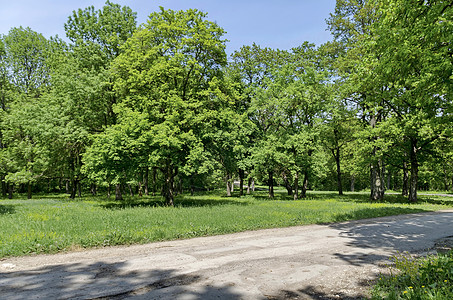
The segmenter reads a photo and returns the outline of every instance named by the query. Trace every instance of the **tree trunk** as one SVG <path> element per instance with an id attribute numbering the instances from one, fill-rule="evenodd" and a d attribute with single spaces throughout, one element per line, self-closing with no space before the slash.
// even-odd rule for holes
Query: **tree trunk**
<path id="1" fill-rule="evenodd" d="M 371 191 L 370 200 L 373 201 L 382 201 L 384 196 L 385 190 L 385 186 L 383 173 L 382 160 L 381 158 L 377 158 L 377 160 L 371 164 L 370 168 L 371 174 Z"/>
<path id="2" fill-rule="evenodd" d="M 250 194 L 251 192 L 252 179 L 250 176 L 248 179 L 247 192 L 247 194 Z M 452 179 L 453 181 L 453 178 Z"/>
<path id="3" fill-rule="evenodd" d="M 110 198 L 111 196 L 111 184 L 109 184 L 107 190 L 107 197 Z"/>
<path id="4" fill-rule="evenodd" d="M 77 179 L 73 178 L 72 181 L 72 183 L 70 193 L 70 199 L 75 199 L 77 191 Z"/>
<path id="5" fill-rule="evenodd" d="M 133 190 L 131 184 L 128 184 L 128 187 L 131 198 L 132 197 L 134 196 Z"/>
<path id="6" fill-rule="evenodd" d="M 308 171 L 306 171 L 304 172 L 304 176 L 303 183 L 301 193 L 301 198 L 306 198 L 306 194 L 308 187 L 308 180 L 309 174 L 308 176 Z"/>
<path id="7" fill-rule="evenodd" d="M 153 167 L 153 175 L 152 173 L 153 181 L 152 196 L 155 196 L 157 191 L 157 167 Z"/>
<path id="8" fill-rule="evenodd" d="M 32 197 L 32 186 L 31 182 L 28 182 L 27 185 L 27 199 L 31 199 Z"/>
<path id="9" fill-rule="evenodd" d="M 5 177 L 3 174 L 0 179 L 1 181 L 1 188 L 2 196 L 5 197 L 7 196 L 7 183 L 5 181 Z"/>
<path id="10" fill-rule="evenodd" d="M 228 173 L 226 177 L 226 185 L 227 193 L 227 197 L 231 197 L 232 193 L 231 180 L 231 175 Z"/>
<path id="11" fill-rule="evenodd" d="M 122 192 L 121 188 L 121 184 L 116 184 L 115 187 L 115 200 L 119 201 L 122 200 L 123 200 Z"/>
<path id="12" fill-rule="evenodd" d="M 81 183 L 79 180 L 77 183 L 78 197 L 81 198 L 82 196 L 82 190 Z"/>
<path id="13" fill-rule="evenodd" d="M 299 182 L 299 172 L 297 171 L 295 175 L 294 185 L 294 189 L 293 198 L 294 200 L 298 200 L 298 196 Z"/>
<path id="14" fill-rule="evenodd" d="M 417 139 L 411 139 L 410 160 L 411 167 L 410 184 L 409 195 L 408 199 L 410 203 L 414 203 L 417 202 L 417 198 L 418 178 L 418 172 L 417 143 Z"/>
<path id="15" fill-rule="evenodd" d="M 168 206 L 174 206 L 174 178 L 176 175 L 177 171 L 170 165 L 166 167 L 165 174 L 164 195 L 167 207 Z"/>
<path id="16" fill-rule="evenodd" d="M 147 167 L 146 166 L 144 174 L 143 179 L 144 192 L 147 197 L 149 194 L 149 168 Z"/>
<path id="17" fill-rule="evenodd" d="M 251 191 L 254 192 L 255 192 L 255 182 L 253 178 L 251 180 Z"/>
<path id="18" fill-rule="evenodd" d="M 355 176 L 353 175 L 351 175 L 351 192 L 354 192 L 355 190 Z"/>
<path id="19" fill-rule="evenodd" d="M 286 172 L 283 172 L 282 176 L 284 183 L 285 187 L 287 190 L 287 194 L 288 196 L 292 196 L 293 194 L 293 188 L 286 174 Z"/>
<path id="20" fill-rule="evenodd" d="M 337 186 L 339 195 L 343 195 L 342 182 L 341 174 L 340 157 L 340 147 L 336 147 L 335 149 L 332 149 L 332 152 L 335 159 L 336 164 L 337 180 Z"/>
<path id="21" fill-rule="evenodd" d="M 96 196 L 97 194 L 97 185 L 95 184 L 91 184 L 91 192 L 93 196 Z"/>
<path id="22" fill-rule="evenodd" d="M 244 192 L 244 170 L 240 169 L 238 170 L 239 176 L 239 196 L 243 196 Z"/>
<path id="23" fill-rule="evenodd" d="M 409 176 L 408 175 L 408 170 L 407 163 L 405 160 L 403 163 L 403 175 L 402 192 L 402 196 L 404 196 L 404 197 L 409 195 L 408 188 L 408 180 Z"/>
<path id="24" fill-rule="evenodd" d="M 268 183 L 269 189 L 269 198 L 274 198 L 274 192 L 273 175 L 273 171 L 269 171 Z"/>
<path id="25" fill-rule="evenodd" d="M 13 184 L 9 183 L 8 186 L 8 199 L 12 199 L 13 197 L 13 191 L 14 187 Z"/>

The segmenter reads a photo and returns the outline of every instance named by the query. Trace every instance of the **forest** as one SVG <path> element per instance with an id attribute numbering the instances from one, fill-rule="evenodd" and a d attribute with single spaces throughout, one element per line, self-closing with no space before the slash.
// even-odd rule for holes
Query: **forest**
<path id="1" fill-rule="evenodd" d="M 176 11 L 164 9 L 151 13 L 145 24 L 137 24 L 136 13 L 129 8 L 109 1 L 99 10 L 91 7 L 75 10 L 64 25 L 66 39 L 55 37 L 47 38 L 29 28 L 13 28 L 0 38 L 0 170 L 2 197 L 13 198 L 16 193 L 26 193 L 30 199 L 33 193 L 68 193 L 70 198 L 80 197 L 84 193 L 102 193 L 121 201 L 124 194 L 136 195 L 161 194 L 167 205 L 172 206 L 178 194 L 226 187 L 226 195 L 231 195 L 234 189 L 239 189 L 239 195 L 249 194 L 255 185 L 267 186 L 269 198 L 274 198 L 274 186 L 283 186 L 295 200 L 306 197 L 307 190 L 369 191 L 372 202 L 382 200 L 387 190 L 398 191 L 410 202 L 416 202 L 418 190 L 453 191 L 452 95 L 453 89 L 453 2 L 441 0 L 337 0 L 336 9 L 325 22 L 333 37 L 331 42 L 316 46 L 308 41 L 290 50 L 270 49 L 251 43 L 227 56 L 225 33 L 220 24 L 210 21 L 208 14 L 195 9 Z"/>

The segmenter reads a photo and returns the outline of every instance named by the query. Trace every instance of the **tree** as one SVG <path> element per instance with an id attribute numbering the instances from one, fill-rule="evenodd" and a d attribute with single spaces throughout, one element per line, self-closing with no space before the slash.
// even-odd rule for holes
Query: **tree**
<path id="1" fill-rule="evenodd" d="M 453 5 L 444 1 L 415 2 L 402 0 L 400 1 L 382 1 L 378 3 L 378 13 L 380 17 L 380 22 L 373 25 L 373 42 L 368 46 L 380 56 L 372 75 L 377 77 L 382 86 L 386 87 L 382 101 L 391 114 L 389 123 L 400 130 L 401 134 L 407 141 L 405 145 L 410 165 L 410 176 L 409 202 L 417 202 L 418 171 L 422 152 L 430 151 L 435 140 L 448 135 L 450 131 L 452 103 L 451 98 L 451 90 L 453 62 L 451 49 Z"/>
<path id="2" fill-rule="evenodd" d="M 225 42 L 222 38 L 224 31 L 217 24 L 206 20 L 206 14 L 196 10 L 179 11 L 165 10 L 161 8 L 160 12 L 151 13 L 147 22 L 123 45 L 123 51 L 114 62 L 113 69 L 115 76 L 115 89 L 121 98 L 121 103 L 132 110 L 146 114 L 150 125 L 149 134 L 153 138 L 148 147 L 150 165 L 159 168 L 165 177 L 163 192 L 167 205 L 173 205 L 174 197 L 174 180 L 179 171 L 190 175 L 204 159 L 205 146 L 200 135 L 207 120 L 216 115 L 217 110 L 225 105 L 218 83 L 222 76 L 221 68 L 226 65 Z"/>

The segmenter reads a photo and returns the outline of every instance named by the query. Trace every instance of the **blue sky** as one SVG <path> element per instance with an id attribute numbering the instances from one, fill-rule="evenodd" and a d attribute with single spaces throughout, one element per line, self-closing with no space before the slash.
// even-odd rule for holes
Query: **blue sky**
<path id="1" fill-rule="evenodd" d="M 327 29 L 325 20 L 334 9 L 336 0 L 215 0 L 110 0 L 112 2 L 131 7 L 137 14 L 139 24 L 145 22 L 150 13 L 159 9 L 159 6 L 176 10 L 182 9 L 195 8 L 208 13 L 208 19 L 216 22 L 227 31 L 227 52 L 231 53 L 244 45 L 249 45 L 254 42 L 261 46 L 282 49 L 289 49 L 297 46 L 306 41 L 312 42 L 318 45 L 332 39 Z M 0 34 L 7 34 L 10 28 L 19 26 L 28 27 L 48 37 L 58 34 L 61 38 L 65 36 L 63 25 L 74 10 L 92 5 L 98 9 L 104 5 L 105 0 L 0 0 Z"/>

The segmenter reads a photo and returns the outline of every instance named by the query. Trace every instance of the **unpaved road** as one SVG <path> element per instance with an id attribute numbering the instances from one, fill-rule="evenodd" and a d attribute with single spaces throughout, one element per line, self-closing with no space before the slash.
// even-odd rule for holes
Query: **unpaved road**
<path id="1" fill-rule="evenodd" d="M 7 259 L 0 261 L 0 299 L 205 299 L 359 299 L 366 295 L 370 281 L 375 280 L 388 262 L 388 257 L 399 251 L 420 254 L 432 249 L 436 241 L 453 235 L 453 210 L 431 213 L 425 213 L 324 225 L 315 225 L 256 231 L 220 236 L 199 238 L 126 247 L 107 248 L 78 252 Z"/>

